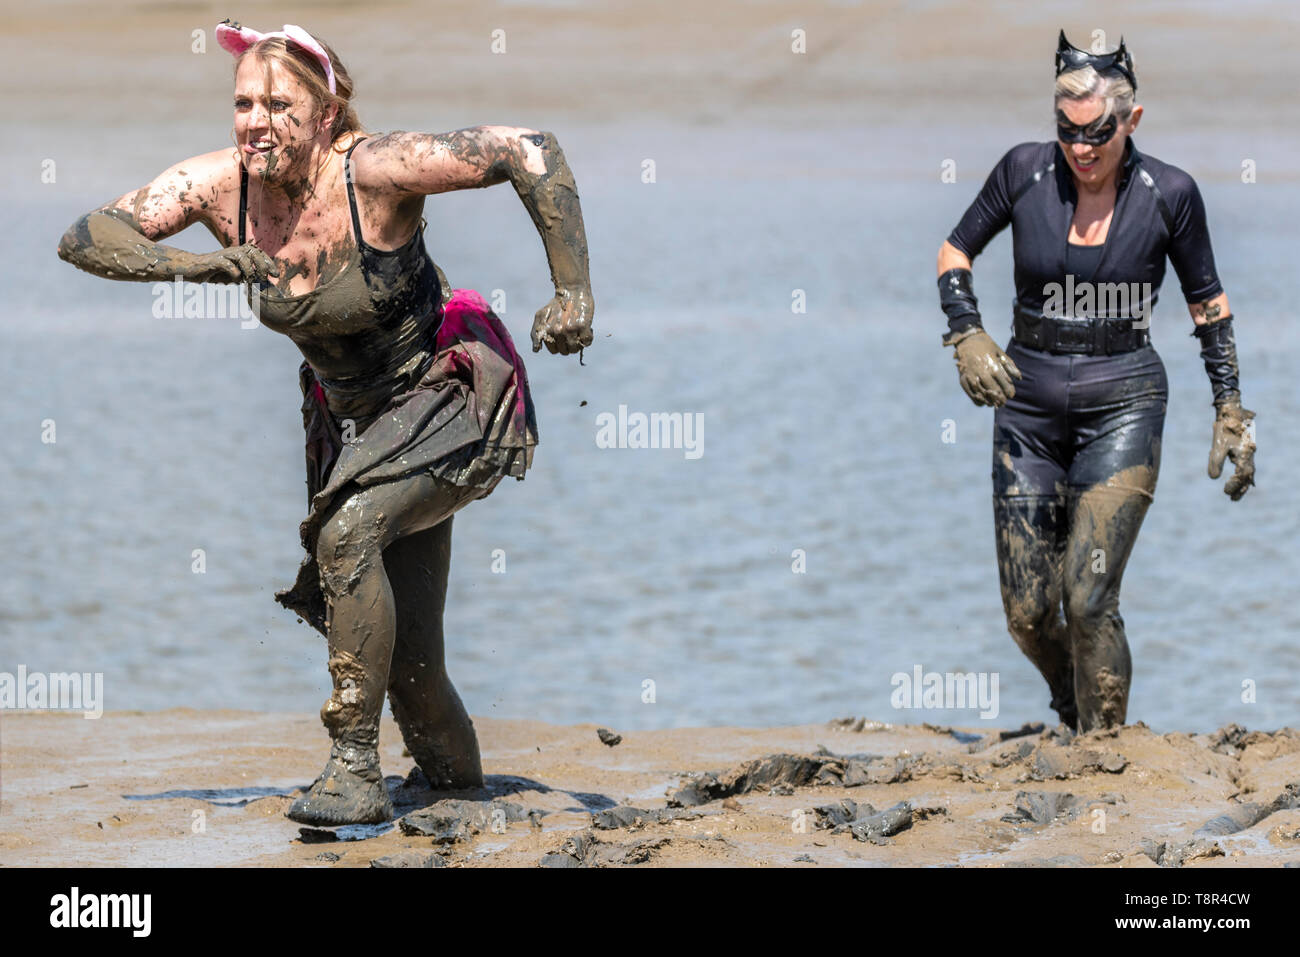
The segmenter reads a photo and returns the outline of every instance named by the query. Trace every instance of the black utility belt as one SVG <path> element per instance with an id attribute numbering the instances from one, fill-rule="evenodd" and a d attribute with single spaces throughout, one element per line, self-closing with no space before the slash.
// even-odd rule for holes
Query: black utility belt
<path id="1" fill-rule="evenodd" d="M 1053 318 L 1014 309 L 1014 338 L 1022 346 L 1055 354 L 1096 355 L 1111 355 L 1134 351 L 1150 344 L 1149 329 L 1138 326 L 1141 320 L 1128 319 L 1080 318 Z"/>

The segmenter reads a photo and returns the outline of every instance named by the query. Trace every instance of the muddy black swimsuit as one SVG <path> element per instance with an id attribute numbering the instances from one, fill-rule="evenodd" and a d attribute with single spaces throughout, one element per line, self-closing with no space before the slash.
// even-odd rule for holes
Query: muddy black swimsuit
<path id="1" fill-rule="evenodd" d="M 1173 263 L 1187 303 L 1203 302 L 1223 292 L 1216 272 L 1202 199 L 1193 179 L 1184 171 L 1138 152 L 1130 137 L 1118 176 L 1116 199 L 1106 242 L 1098 248 L 1067 243 L 1078 195 L 1067 162 L 1056 142 L 1020 144 L 1004 155 L 947 241 L 973 260 L 1006 225 L 1012 225 L 1016 292 L 1015 336 L 1005 350 L 1023 373 L 1014 398 L 996 410 L 993 464 L 994 495 L 1001 497 L 1059 496 L 1069 490 L 1080 491 L 1134 465 L 1157 469 L 1168 390 L 1164 366 L 1143 332 L 1138 337 L 1139 348 L 1096 354 L 1093 343 L 1047 341 L 1037 336 L 1039 316 L 1052 313 L 1051 298 L 1078 283 L 1123 284 L 1135 293 L 1128 313 L 1105 316 L 1115 341 L 1144 313 L 1148 321 L 1164 277 L 1166 255 Z"/>
<path id="2" fill-rule="evenodd" d="M 267 286 L 260 289 L 258 318 L 262 324 L 293 339 L 305 358 L 299 369 L 305 437 L 309 514 L 299 528 L 306 555 L 293 586 L 276 594 L 276 600 L 326 635 L 326 609 L 314 552 L 320 527 L 333 504 L 360 488 L 421 472 L 486 495 L 504 476 L 522 478 L 531 463 L 537 428 L 525 370 L 506 328 L 474 290 L 452 290 L 424 247 L 421 228 L 399 250 L 379 250 L 364 242 L 354 193 L 350 157 L 360 138 L 345 156 L 345 176 L 354 241 L 353 252 L 341 272 L 308 293 L 288 297 Z M 239 241 L 245 243 L 247 172 L 241 173 Z"/>
<path id="3" fill-rule="evenodd" d="M 350 419 L 359 435 L 392 398 L 417 383 L 432 359 L 443 303 L 450 292 L 422 242 L 424 223 L 401 248 L 389 251 L 370 246 L 362 238 L 350 164 L 351 151 L 363 140 L 359 139 L 346 151 L 345 176 L 355 246 L 351 257 L 340 273 L 308 293 L 285 297 L 269 286 L 261 290 L 259 321 L 272 330 L 288 335 L 298 346 L 323 389 L 331 412 L 340 422 Z M 245 241 L 248 173 L 241 169 L 239 244 Z"/>

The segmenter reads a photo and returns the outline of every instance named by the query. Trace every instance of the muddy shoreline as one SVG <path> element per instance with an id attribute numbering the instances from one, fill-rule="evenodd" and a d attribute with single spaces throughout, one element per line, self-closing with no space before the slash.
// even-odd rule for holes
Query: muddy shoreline
<path id="1" fill-rule="evenodd" d="M 1142 724 L 1076 737 L 1062 729 L 1032 725 L 998 731 L 884 724 L 861 718 L 771 729 L 705 728 L 626 732 L 615 746 L 605 743 L 596 725 L 557 726 L 531 721 L 476 718 L 488 784 L 479 792 L 432 792 L 414 767 L 390 718 L 381 726 L 381 756 L 397 817 L 391 824 L 328 829 L 301 828 L 282 813 L 317 771 L 328 740 L 314 716 L 177 709 L 157 712 L 109 712 L 96 721 L 57 713 L 7 713 L 0 717 L 0 866 L 606 867 L 611 866 L 961 866 L 1274 867 L 1300 863 L 1300 730 L 1248 731 L 1236 725 L 1208 733 L 1157 735 Z"/>

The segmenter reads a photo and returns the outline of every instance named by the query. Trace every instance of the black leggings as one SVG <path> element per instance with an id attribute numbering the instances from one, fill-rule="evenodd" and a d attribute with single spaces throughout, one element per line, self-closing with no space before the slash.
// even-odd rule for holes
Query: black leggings
<path id="1" fill-rule="evenodd" d="M 1125 723 L 1132 662 L 1118 608 L 1121 577 L 1156 487 L 1168 385 L 1163 364 L 1151 346 L 1116 356 L 1057 356 L 1027 348 L 1013 341 L 1006 350 L 1023 374 L 1013 399 L 995 412 L 992 474 L 999 574 L 1009 632 L 1047 681 L 1061 721 L 1083 731 Z"/>
<path id="2" fill-rule="evenodd" d="M 322 710 L 322 719 L 331 732 L 358 747 L 375 748 L 386 690 L 407 749 L 435 788 L 481 787 L 482 777 L 478 746 L 471 721 L 445 670 L 442 620 L 450 559 L 452 514 L 484 494 L 483 488 L 457 486 L 423 471 L 339 495 L 323 522 L 316 546 L 322 588 L 329 607 L 328 642 L 334 691 Z"/>

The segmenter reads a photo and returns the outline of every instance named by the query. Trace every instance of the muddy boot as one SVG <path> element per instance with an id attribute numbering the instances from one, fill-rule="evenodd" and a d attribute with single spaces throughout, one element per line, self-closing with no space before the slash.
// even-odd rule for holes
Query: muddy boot
<path id="1" fill-rule="evenodd" d="M 334 691 L 321 710 L 321 718 L 333 741 L 329 760 L 306 794 L 296 800 L 285 815 L 292 820 L 307 824 L 328 826 L 383 822 L 391 819 L 392 809 L 380 769 L 378 734 L 383 698 L 382 686 L 375 687 L 379 678 L 361 659 L 345 651 L 337 650 L 330 657 L 328 666 L 333 678 Z"/>
<path id="2" fill-rule="evenodd" d="M 396 684 L 390 690 L 390 701 L 394 717 L 409 752 L 434 790 L 460 790 L 481 788 L 484 784 L 479 748 L 473 725 L 450 681 L 442 677 L 437 691 L 422 695 L 411 685 Z"/>
<path id="3" fill-rule="evenodd" d="M 1073 734 L 1078 733 L 1078 721 L 1077 706 L 1071 701 L 1063 705 L 1059 705 L 1054 699 L 1051 706 L 1057 711 L 1058 717 L 1058 723 L 1066 728 Z"/>
<path id="4" fill-rule="evenodd" d="M 1067 727 L 1073 732 L 1077 732 L 1078 726 L 1078 710 L 1074 690 L 1074 674 L 1072 666 L 1059 687 L 1054 687 L 1050 705 L 1057 713 L 1059 722 Z"/>
<path id="5" fill-rule="evenodd" d="M 297 799 L 285 814 L 288 818 L 300 823 L 321 826 L 379 823 L 391 820 L 392 808 L 380 769 L 377 747 L 378 731 L 376 727 L 367 731 L 355 730 L 341 733 L 332 744 L 329 760 L 306 794 Z"/>

